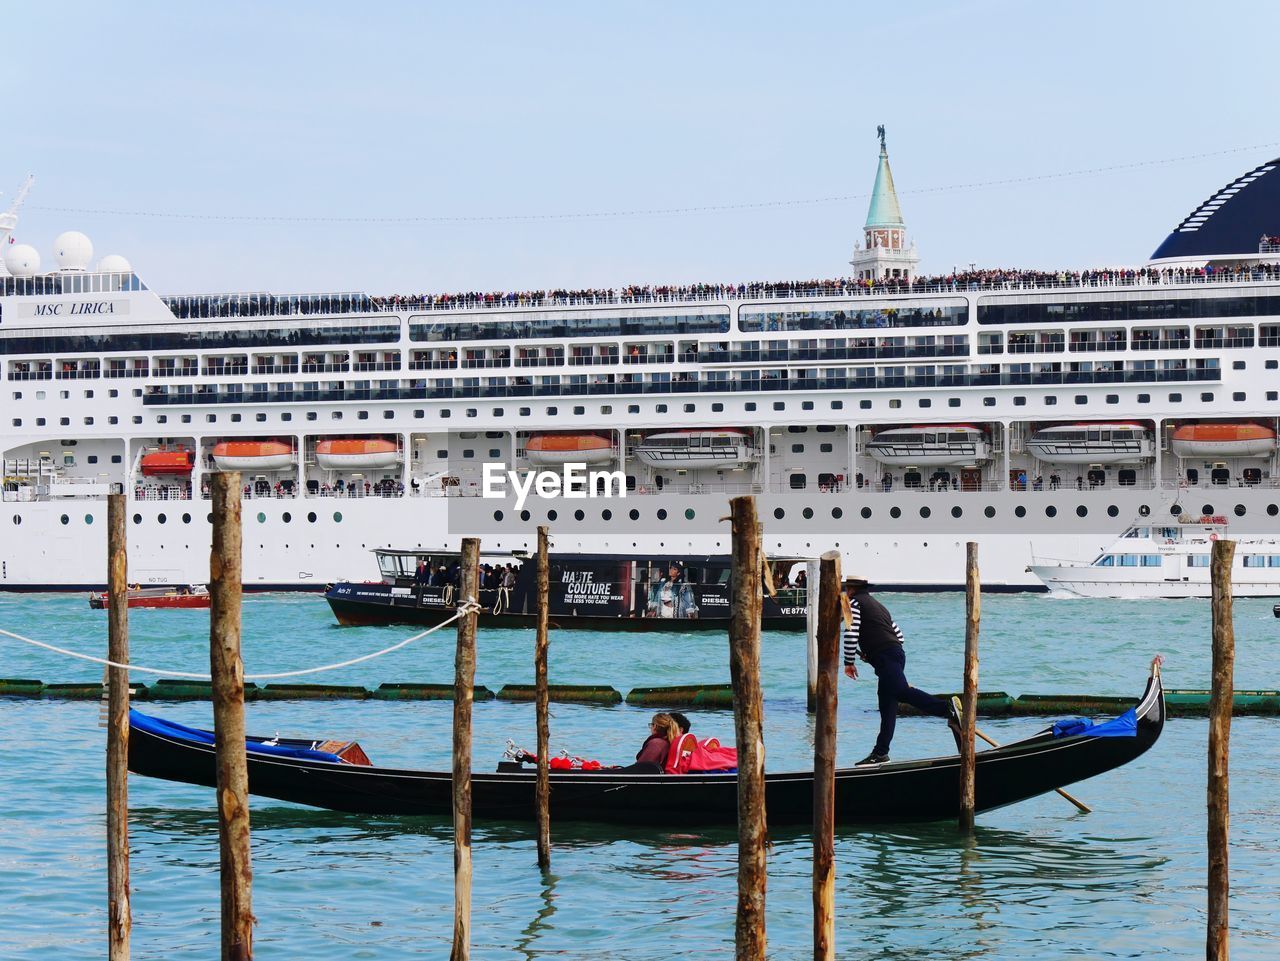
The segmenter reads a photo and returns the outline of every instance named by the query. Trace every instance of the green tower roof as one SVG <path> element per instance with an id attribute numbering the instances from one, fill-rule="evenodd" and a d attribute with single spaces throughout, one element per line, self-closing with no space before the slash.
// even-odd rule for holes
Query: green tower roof
<path id="1" fill-rule="evenodd" d="M 882 138 L 878 168 L 865 226 L 866 228 L 883 227 L 904 227 L 905 223 L 902 216 L 887 155 L 887 151 Z"/>

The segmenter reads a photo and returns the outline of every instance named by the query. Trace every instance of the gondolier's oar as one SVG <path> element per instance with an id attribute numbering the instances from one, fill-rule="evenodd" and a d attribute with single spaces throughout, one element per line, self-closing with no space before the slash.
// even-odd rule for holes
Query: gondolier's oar
<path id="1" fill-rule="evenodd" d="M 1084 813 L 1092 813 L 1092 808 L 1061 788 L 1056 788 L 1055 792 L 1071 803 Z M 1002 745 L 974 726 L 976 735 L 992 747 L 998 748 Z M 953 697 L 952 702 L 958 715 L 961 707 L 959 697 Z"/>

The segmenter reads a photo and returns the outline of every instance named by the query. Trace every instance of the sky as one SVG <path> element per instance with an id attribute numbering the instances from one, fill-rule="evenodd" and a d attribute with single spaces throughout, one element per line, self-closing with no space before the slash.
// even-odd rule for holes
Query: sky
<path id="1" fill-rule="evenodd" d="M 38 177 L 15 234 L 53 266 L 52 240 L 63 229 L 83 230 L 100 254 L 122 253 L 151 287 L 165 293 L 233 290 L 402 292 L 606 287 L 637 283 L 733 282 L 842 276 L 861 232 L 877 160 L 876 126 L 884 123 L 902 210 L 926 275 L 972 265 L 1047 268 L 1139 264 L 1194 206 L 1239 174 L 1280 154 L 1280 124 L 1274 102 L 1279 4 L 1161 2 L 774 3 L 734 2 L 245 3 L 66 2 L 6 4 L 0 210 L 29 171 Z"/>

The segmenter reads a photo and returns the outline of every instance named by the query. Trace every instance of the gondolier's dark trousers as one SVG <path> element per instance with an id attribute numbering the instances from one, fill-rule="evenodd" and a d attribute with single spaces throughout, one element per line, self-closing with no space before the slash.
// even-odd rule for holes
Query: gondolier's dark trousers
<path id="1" fill-rule="evenodd" d="M 909 685 L 905 675 L 905 653 L 901 644 L 893 644 L 876 650 L 864 658 L 873 668 L 878 678 L 878 699 L 881 722 L 879 735 L 874 748 L 876 754 L 887 755 L 895 732 L 898 707 L 899 702 L 905 702 L 925 714 L 943 719 L 949 716 L 947 704 L 940 699 Z"/>

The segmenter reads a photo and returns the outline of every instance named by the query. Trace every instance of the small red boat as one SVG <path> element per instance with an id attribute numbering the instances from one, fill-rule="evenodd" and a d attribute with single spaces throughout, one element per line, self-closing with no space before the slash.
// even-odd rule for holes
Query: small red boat
<path id="1" fill-rule="evenodd" d="M 202 585 L 195 585 L 188 587 L 130 587 L 128 594 L 128 608 L 178 608 L 197 609 L 210 607 L 210 596 L 206 587 Z M 106 609 L 109 605 L 109 595 L 105 592 L 94 592 L 89 595 L 89 606 L 94 609 Z"/>

